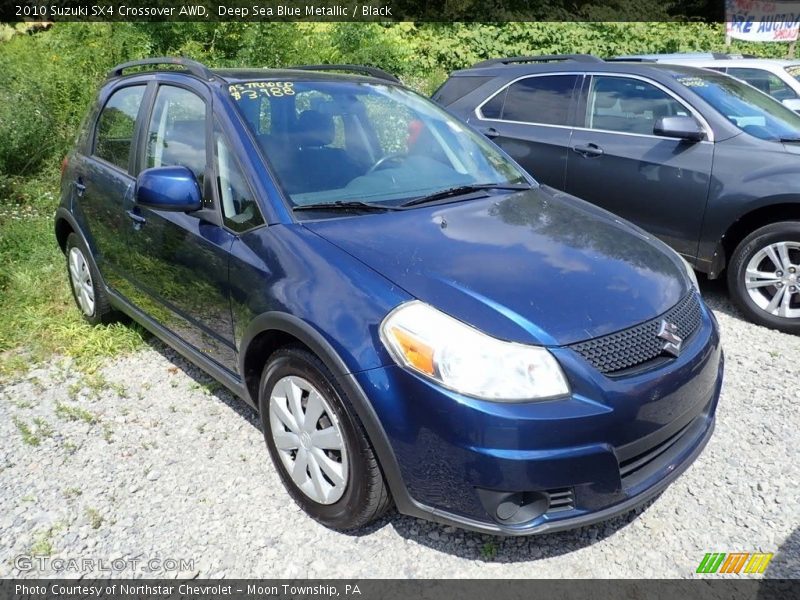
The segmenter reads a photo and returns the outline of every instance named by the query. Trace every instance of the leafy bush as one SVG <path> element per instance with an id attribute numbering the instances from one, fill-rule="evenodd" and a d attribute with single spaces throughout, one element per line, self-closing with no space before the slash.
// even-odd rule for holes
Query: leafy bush
<path id="1" fill-rule="evenodd" d="M 116 63 L 154 55 L 186 55 L 216 66 L 286 66 L 294 64 L 343 62 L 378 66 L 395 73 L 424 93 L 429 93 L 445 79 L 449 71 L 500 55 L 589 52 L 602 56 L 628 53 L 725 50 L 723 26 L 700 23 L 538 22 L 484 23 L 257 23 L 227 22 L 223 23 L 57 23 L 47 30 L 25 27 L 5 27 L 0 38 L 0 176 L 33 174 L 48 164 L 56 164 L 69 145 L 107 70 Z M 747 44 L 736 42 L 731 50 L 778 57 L 787 51 L 785 44 Z M 665 15 L 662 1 L 646 0 L 643 14 Z M 607 8 L 586 6 L 586 18 L 598 19 Z"/>

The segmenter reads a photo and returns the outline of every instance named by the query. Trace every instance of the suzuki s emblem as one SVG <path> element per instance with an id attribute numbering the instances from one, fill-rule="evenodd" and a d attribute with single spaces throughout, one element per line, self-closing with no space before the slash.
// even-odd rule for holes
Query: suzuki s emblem
<path id="1" fill-rule="evenodd" d="M 679 356 L 683 342 L 683 338 L 678 335 L 678 326 L 665 320 L 661 320 L 660 329 L 657 336 L 665 341 L 665 342 L 661 350 L 675 357 Z"/>

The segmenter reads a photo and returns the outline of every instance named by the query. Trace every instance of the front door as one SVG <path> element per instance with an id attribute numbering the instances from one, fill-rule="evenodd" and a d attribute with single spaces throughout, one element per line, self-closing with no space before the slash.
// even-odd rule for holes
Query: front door
<path id="1" fill-rule="evenodd" d="M 602 207 L 636 224 L 654 234 L 686 256 L 695 257 L 709 188 L 714 146 L 710 141 L 693 142 L 653 135 L 655 121 L 662 116 L 693 115 L 686 106 L 666 91 L 653 83 L 632 77 L 595 75 L 589 83 L 584 127 L 574 129 L 567 167 L 566 188 L 568 192 Z"/>
<path id="2" fill-rule="evenodd" d="M 134 205 L 128 226 L 130 230 L 131 261 L 130 294 L 138 307 L 184 341 L 233 373 L 237 369 L 228 286 L 228 268 L 229 252 L 235 238 L 232 232 L 195 214 L 161 211 Z M 204 183 L 204 178 L 212 173 L 206 141 L 210 128 L 208 99 L 192 90 L 170 85 L 159 85 L 149 123 L 145 127 L 143 168 L 180 165 L 188 167 L 198 179 L 201 189 L 210 189 Z M 214 208 L 215 200 L 213 195 L 206 193 L 205 208 Z"/>

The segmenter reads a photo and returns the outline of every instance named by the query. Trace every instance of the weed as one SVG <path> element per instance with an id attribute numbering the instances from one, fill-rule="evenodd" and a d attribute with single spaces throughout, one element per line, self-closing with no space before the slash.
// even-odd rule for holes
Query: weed
<path id="1" fill-rule="evenodd" d="M 36 432 L 24 421 L 15 415 L 12 419 L 14 423 L 21 435 L 24 443 L 31 446 L 39 446 L 41 442 L 41 436 Z"/>
<path id="2" fill-rule="evenodd" d="M 101 526 L 104 520 L 103 516 L 101 515 L 99 511 L 93 508 L 86 508 L 86 514 L 89 519 L 91 528 L 94 529 L 99 529 Z"/>
<path id="3" fill-rule="evenodd" d="M 492 560 L 496 557 L 498 552 L 498 548 L 495 542 L 489 541 L 484 544 L 481 548 L 481 554 L 484 559 L 488 560 Z"/>
<path id="4" fill-rule="evenodd" d="M 71 406 L 57 401 L 55 411 L 60 418 L 71 421 L 77 421 L 79 420 L 91 425 L 97 423 L 99 419 L 96 415 L 82 408 L 75 406 Z"/>
<path id="5" fill-rule="evenodd" d="M 69 500 L 74 499 L 81 495 L 82 495 L 82 490 L 76 487 L 70 487 L 63 490 L 62 494 L 65 498 Z"/>

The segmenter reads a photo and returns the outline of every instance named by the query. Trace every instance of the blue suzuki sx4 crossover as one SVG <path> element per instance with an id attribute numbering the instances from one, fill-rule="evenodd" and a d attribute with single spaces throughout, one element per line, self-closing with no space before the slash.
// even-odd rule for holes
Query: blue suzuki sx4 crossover
<path id="1" fill-rule="evenodd" d="M 443 110 L 377 69 L 337 66 L 215 71 L 185 59 L 151 59 L 115 67 L 104 85 L 73 150 L 63 162 L 62 200 L 54 223 L 77 305 L 90 323 L 100 324 L 126 313 L 259 410 L 270 456 L 291 496 L 313 519 L 342 531 L 361 527 L 395 505 L 400 512 L 484 532 L 511 535 L 539 533 L 584 525 L 620 514 L 656 495 L 693 462 L 711 436 L 724 363 L 715 319 L 700 298 L 693 272 L 678 255 L 652 236 L 599 208 L 535 182 L 497 147 Z"/>

